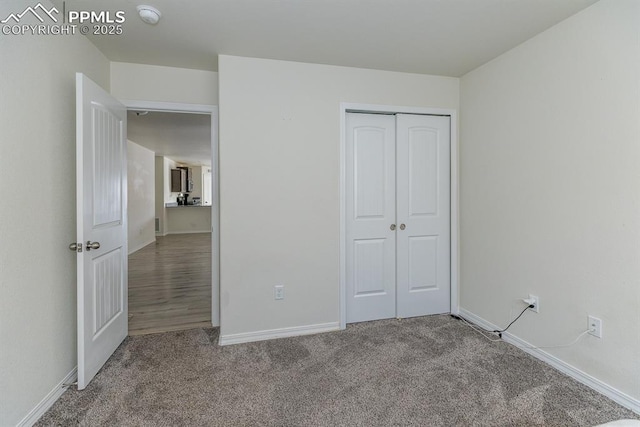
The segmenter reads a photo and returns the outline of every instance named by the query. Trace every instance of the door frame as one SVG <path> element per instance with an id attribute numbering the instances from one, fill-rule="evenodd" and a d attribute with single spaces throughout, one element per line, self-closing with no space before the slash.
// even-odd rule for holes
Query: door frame
<path id="1" fill-rule="evenodd" d="M 143 110 L 157 112 L 190 113 L 195 114 L 209 114 L 211 118 L 211 144 L 212 156 L 211 160 L 212 170 L 212 205 L 211 209 L 212 239 L 212 310 L 211 315 L 212 327 L 220 326 L 220 227 L 219 222 L 220 212 L 219 193 L 218 126 L 218 106 L 212 105 L 161 102 L 155 101 L 127 100 L 118 100 L 125 106 L 127 110 Z"/>
<path id="2" fill-rule="evenodd" d="M 346 202 L 346 113 L 398 114 L 413 114 L 446 116 L 450 117 L 450 282 L 450 313 L 457 315 L 459 311 L 459 273 L 459 205 L 458 201 L 459 187 L 458 156 L 458 127 L 457 110 L 427 107 L 410 107 L 342 102 L 339 109 L 340 119 L 340 258 L 339 298 L 340 302 L 340 310 L 339 317 L 340 329 L 346 329 Z"/>

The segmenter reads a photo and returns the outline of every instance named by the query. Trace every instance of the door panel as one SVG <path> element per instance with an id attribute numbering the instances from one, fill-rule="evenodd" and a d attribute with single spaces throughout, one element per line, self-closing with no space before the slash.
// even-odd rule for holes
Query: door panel
<path id="1" fill-rule="evenodd" d="M 408 130 L 408 157 L 407 161 L 408 167 L 408 190 L 409 202 L 408 212 L 409 216 L 433 215 L 437 214 L 438 200 L 438 133 L 432 129 L 413 128 Z"/>
<path id="2" fill-rule="evenodd" d="M 397 121 L 397 223 L 406 225 L 403 231 L 400 227 L 397 232 L 397 316 L 408 317 L 450 312 L 450 121 L 449 117 L 399 114 L 395 116 Z"/>
<path id="3" fill-rule="evenodd" d="M 347 132 L 346 143 L 346 221 L 347 307 L 347 322 L 354 322 L 395 317 L 395 232 L 390 229 L 391 224 L 395 224 L 395 120 L 393 116 L 348 113 L 346 123 Z"/>
<path id="4" fill-rule="evenodd" d="M 354 296 L 357 298 L 365 296 L 379 295 L 383 295 L 387 293 L 387 288 L 384 281 L 385 275 L 384 269 L 385 265 L 385 256 L 388 252 L 385 247 L 389 243 L 387 239 L 365 239 L 361 240 L 354 240 Z"/>
<path id="5" fill-rule="evenodd" d="M 375 218 L 384 218 L 385 212 L 386 185 L 385 164 L 386 159 L 385 144 L 385 133 L 383 128 L 359 128 L 354 130 L 353 150 L 354 154 L 354 171 L 355 215 L 356 219 Z"/>
<path id="6" fill-rule="evenodd" d="M 77 141 L 77 154 L 76 179 L 77 185 L 77 241 L 83 244 L 83 251 L 77 253 L 78 355 L 78 388 L 83 390 L 126 336 L 128 328 L 127 309 L 127 279 L 126 152 L 126 110 L 122 105 L 84 75 L 77 73 L 76 78 Z M 99 248 L 89 249 L 88 242 L 99 242 Z"/>
<path id="7" fill-rule="evenodd" d="M 428 289 L 433 289 L 437 287 L 438 261 L 438 236 L 417 236 L 408 238 L 408 263 L 409 277 L 408 288 L 409 292 L 417 292 Z"/>
<path id="8" fill-rule="evenodd" d="M 90 195 L 93 202 L 93 228 L 102 227 L 122 223 L 122 175 L 119 169 L 122 165 L 122 147 L 117 143 L 117 139 L 121 137 L 121 124 L 119 119 L 114 113 L 98 102 L 92 100 L 91 109 L 92 116 L 91 120 L 92 134 L 91 146 L 92 158 L 92 165 L 84 165 L 93 167 L 92 176 L 93 189 Z"/>
<path id="9" fill-rule="evenodd" d="M 96 257 L 91 260 L 93 271 L 93 294 L 95 297 L 93 300 L 93 335 L 96 336 L 114 319 L 122 312 L 122 297 L 121 293 L 122 285 L 122 265 L 121 261 L 122 257 L 121 249 L 118 249 Z"/>

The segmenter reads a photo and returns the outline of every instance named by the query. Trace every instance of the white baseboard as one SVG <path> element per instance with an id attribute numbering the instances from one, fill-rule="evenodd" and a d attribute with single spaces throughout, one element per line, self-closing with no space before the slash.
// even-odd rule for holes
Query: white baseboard
<path id="1" fill-rule="evenodd" d="M 336 331 L 340 329 L 339 322 L 331 322 L 320 324 L 283 328 L 259 331 L 243 333 L 223 335 L 219 337 L 219 345 L 228 345 L 244 343 L 289 337 L 313 334 L 325 332 Z"/>
<path id="2" fill-rule="evenodd" d="M 154 243 L 156 240 L 154 235 L 153 239 L 150 239 L 147 241 L 137 245 L 134 247 L 129 247 L 129 250 L 128 255 L 130 255 L 145 247 L 150 244 Z"/>
<path id="3" fill-rule="evenodd" d="M 519 348 L 523 351 L 548 364 L 563 373 L 594 390 L 636 413 L 640 415 L 640 401 L 588 374 L 560 359 L 538 348 L 531 348 L 533 345 L 522 339 L 508 332 L 504 332 L 502 335 L 504 341 L 513 345 Z M 465 319 L 485 329 L 490 330 L 500 329 L 499 327 L 474 314 L 460 307 L 459 315 Z"/>
<path id="4" fill-rule="evenodd" d="M 74 367 L 72 371 L 68 374 L 24 417 L 17 425 L 17 427 L 32 427 L 42 416 L 60 397 L 66 390 L 63 385 L 75 382 L 77 379 L 77 367 Z"/>
<path id="5" fill-rule="evenodd" d="M 210 229 L 206 230 L 197 230 L 177 231 L 172 231 L 165 233 L 165 235 L 184 234 L 197 234 L 206 233 L 210 233 L 213 231 Z"/>

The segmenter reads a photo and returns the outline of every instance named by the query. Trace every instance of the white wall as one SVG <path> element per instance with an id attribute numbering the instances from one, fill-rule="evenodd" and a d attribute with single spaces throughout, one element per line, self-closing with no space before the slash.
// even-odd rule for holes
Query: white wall
<path id="1" fill-rule="evenodd" d="M 75 178 L 75 71 L 83 72 L 103 87 L 109 89 L 109 62 L 84 36 L 1 36 L 0 41 L 0 127 L 1 131 L 0 158 L 0 308 L 0 425 L 16 425 L 76 366 L 76 255 L 66 248 L 76 237 Z M 0 4 L 0 17 L 25 8 L 25 1 L 3 0 Z M 25 177 L 25 164 L 30 174 Z M 43 1 L 46 8 L 52 5 Z"/>
<path id="2" fill-rule="evenodd" d="M 461 306 L 495 324 L 504 325 L 524 307 L 518 300 L 532 292 L 540 297 L 540 314 L 528 313 L 511 328 L 514 334 L 537 346 L 568 343 L 586 329 L 588 313 L 603 319 L 604 338 L 586 337 L 573 347 L 546 350 L 553 355 L 629 395 L 640 399 L 640 118 L 640 2 L 633 0 L 603 0 L 461 78 L 461 139 L 460 154 L 461 186 Z"/>
<path id="3" fill-rule="evenodd" d="M 226 335 L 288 327 L 330 323 L 339 321 L 339 180 L 340 102 L 346 102 L 458 109 L 459 79 L 451 78 L 227 56 L 219 56 L 220 112 L 221 306 L 222 334 Z M 285 301 L 274 301 L 274 287 L 277 283 L 285 286 Z"/>
<path id="4" fill-rule="evenodd" d="M 159 219 L 160 225 L 160 230 L 155 234 L 162 235 L 166 234 L 165 228 L 166 214 L 164 188 L 165 177 L 164 168 L 164 164 L 165 158 L 162 156 L 155 156 L 155 216 Z"/>
<path id="5" fill-rule="evenodd" d="M 130 254 L 155 241 L 155 153 L 129 140 L 127 145 L 128 177 L 128 245 Z"/>
<path id="6" fill-rule="evenodd" d="M 214 72 L 170 67 L 136 64 L 116 62 L 111 62 L 111 94 L 119 99 L 152 101 L 212 105 L 218 105 L 218 73 Z"/>

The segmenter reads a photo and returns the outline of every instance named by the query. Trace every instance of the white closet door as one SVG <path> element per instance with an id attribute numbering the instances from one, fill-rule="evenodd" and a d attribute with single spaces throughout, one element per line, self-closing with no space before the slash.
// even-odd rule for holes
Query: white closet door
<path id="1" fill-rule="evenodd" d="M 397 317 L 409 317 L 450 312 L 450 117 L 398 114 L 397 119 L 397 232 Z"/>
<path id="2" fill-rule="evenodd" d="M 396 247 L 396 233 L 391 227 L 395 222 L 395 117 L 391 115 L 348 113 L 346 119 L 346 250 L 347 323 L 395 317 L 396 311 L 395 261 Z"/>

